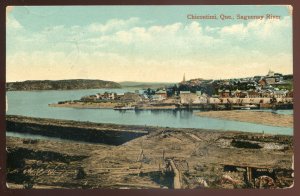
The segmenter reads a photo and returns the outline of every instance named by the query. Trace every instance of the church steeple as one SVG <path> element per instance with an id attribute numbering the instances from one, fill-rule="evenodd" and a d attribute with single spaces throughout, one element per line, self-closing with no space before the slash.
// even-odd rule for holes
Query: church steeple
<path id="1" fill-rule="evenodd" d="M 185 72 L 183 76 L 183 81 L 181 82 L 185 82 L 186 81 L 185 78 Z"/>
<path id="2" fill-rule="evenodd" d="M 269 69 L 268 75 L 266 76 L 271 76 L 269 77 L 274 76 L 274 71 L 273 71 Z"/>

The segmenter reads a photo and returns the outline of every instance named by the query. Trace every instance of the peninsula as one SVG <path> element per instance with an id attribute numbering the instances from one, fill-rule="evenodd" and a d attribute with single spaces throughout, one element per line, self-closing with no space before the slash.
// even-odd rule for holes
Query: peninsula
<path id="1" fill-rule="evenodd" d="M 111 90 L 81 97 L 80 99 L 68 100 L 62 100 L 56 103 L 49 103 L 49 106 L 54 107 L 92 108 L 119 109 L 188 109 L 215 110 L 229 110 L 252 109 L 293 109 L 293 75 L 284 75 L 280 73 L 276 73 L 270 70 L 268 74 L 264 76 L 255 76 L 253 77 L 217 80 L 197 78 L 186 81 L 184 75 L 182 81 L 177 84 L 165 84 L 165 86 L 154 89 L 150 88 L 136 89 L 127 88 L 128 91 L 122 93 Z M 132 85 L 135 87 L 145 87 L 141 82 L 141 86 L 137 85 L 140 83 L 129 82 L 121 83 L 122 87 Z M 155 85 L 162 85 L 159 82 Z"/>
<path id="2" fill-rule="evenodd" d="M 69 80 L 29 80 L 21 82 L 10 82 L 6 84 L 6 89 L 9 91 L 22 91 L 43 90 L 70 90 L 85 89 L 89 89 L 110 88 L 121 88 L 121 85 L 115 82 L 109 81 L 99 80 L 77 79 L 71 79 Z"/>

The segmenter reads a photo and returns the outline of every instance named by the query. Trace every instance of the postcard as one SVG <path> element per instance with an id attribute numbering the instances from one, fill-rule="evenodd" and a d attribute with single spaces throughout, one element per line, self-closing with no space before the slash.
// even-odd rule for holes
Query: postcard
<path id="1" fill-rule="evenodd" d="M 286 5 L 140 5 L 94 5 L 87 6 L 6 6 L 6 146 L 7 154 L 6 183 L 8 189 L 283 189 L 293 187 L 294 179 L 293 65 L 292 6 Z"/>

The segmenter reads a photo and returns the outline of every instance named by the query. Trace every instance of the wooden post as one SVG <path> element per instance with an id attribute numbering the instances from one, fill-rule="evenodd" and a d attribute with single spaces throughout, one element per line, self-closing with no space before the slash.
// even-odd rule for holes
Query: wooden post
<path id="1" fill-rule="evenodd" d="M 173 183 L 174 189 L 181 189 L 181 183 L 180 176 L 181 178 L 179 170 L 177 169 L 174 162 L 172 161 L 174 160 L 170 160 L 170 165 L 174 173 L 174 185 Z"/>
<path id="2" fill-rule="evenodd" d="M 159 171 L 161 171 L 161 166 L 159 162 Z"/>
<path id="3" fill-rule="evenodd" d="M 249 183 L 252 183 L 252 168 L 251 167 L 247 167 L 246 169 L 247 175 L 247 179 Z"/>
<path id="4" fill-rule="evenodd" d="M 138 154 L 137 162 L 142 160 L 144 156 L 143 151 L 143 149 L 141 149 L 141 151 L 139 155 Z"/>

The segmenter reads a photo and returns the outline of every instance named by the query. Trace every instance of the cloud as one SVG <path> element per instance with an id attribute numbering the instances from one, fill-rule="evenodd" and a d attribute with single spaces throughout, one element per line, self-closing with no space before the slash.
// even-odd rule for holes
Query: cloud
<path id="1" fill-rule="evenodd" d="M 292 60 L 291 55 L 285 53 L 269 55 L 262 54 L 257 51 L 252 51 L 250 56 L 239 57 L 233 58 L 229 57 L 228 59 L 216 58 L 208 60 L 204 59 L 200 60 L 181 58 L 183 59 L 167 59 L 163 61 L 154 58 L 152 59 L 141 57 L 128 58 L 127 56 L 121 54 L 105 52 L 95 52 L 89 53 L 83 52 L 79 54 L 75 51 L 68 54 L 61 52 L 21 52 L 7 57 L 7 81 L 19 81 L 29 79 L 57 79 L 76 78 L 99 79 L 119 81 L 129 80 L 144 81 L 164 81 L 173 82 L 180 81 L 184 72 L 189 79 L 194 78 L 215 78 L 213 79 L 228 78 L 241 77 L 253 76 L 258 74 L 264 75 L 271 69 L 283 73 L 292 73 Z M 255 61 L 251 61 L 255 57 Z"/>
<path id="2" fill-rule="evenodd" d="M 99 32 L 103 33 L 108 32 L 114 30 L 123 29 L 138 23 L 139 22 L 139 18 L 133 17 L 126 20 L 118 19 L 114 19 L 108 20 L 105 24 L 93 23 L 87 26 L 87 30 L 90 32 Z"/>
<path id="3" fill-rule="evenodd" d="M 23 27 L 13 16 L 9 15 L 8 14 L 6 21 L 6 25 L 8 29 L 18 30 L 23 29 Z"/>
<path id="4" fill-rule="evenodd" d="M 225 34 L 229 35 L 240 36 L 245 36 L 248 32 L 248 30 L 246 26 L 244 26 L 244 24 L 240 23 L 242 24 L 235 24 L 230 26 L 226 26 L 221 29 L 220 32 L 221 35 L 227 35 Z"/>
<path id="5" fill-rule="evenodd" d="M 257 20 L 246 23 L 239 23 L 222 27 L 224 28 L 208 26 L 204 27 L 198 22 L 194 21 L 188 24 L 176 23 L 164 25 L 151 25 L 149 26 L 142 24 L 139 18 L 130 18 L 126 20 L 116 19 L 112 19 L 103 24 L 95 23 L 84 26 L 74 26 L 68 27 L 63 25 L 46 28 L 39 32 L 27 35 L 25 39 L 27 42 L 22 44 L 28 45 L 29 40 L 32 39 L 32 46 L 35 46 L 36 44 L 51 45 L 51 48 L 61 50 L 70 50 L 74 49 L 74 44 L 84 50 L 108 50 L 112 52 L 120 52 L 126 48 L 125 54 L 129 52 L 139 54 L 142 49 L 144 55 L 152 55 L 158 52 L 165 54 L 172 49 L 174 55 L 193 54 L 192 50 L 216 52 L 223 50 L 227 47 L 233 48 L 248 47 L 259 47 L 262 45 L 261 40 L 263 40 L 266 46 L 274 43 L 274 40 L 284 40 L 289 34 L 291 30 L 291 22 L 289 17 L 286 17 L 281 20 L 272 22 L 264 20 L 260 21 Z M 13 28 L 23 28 L 13 17 L 8 24 Z M 280 42 L 276 42 L 276 47 L 280 48 L 279 44 L 284 44 Z M 49 47 L 44 48 L 49 49 Z"/>
<path id="6" fill-rule="evenodd" d="M 14 7 L 15 6 L 7 6 L 6 9 L 6 25 L 8 29 L 19 30 L 23 28 L 23 26 L 18 22 L 20 21 L 17 21 L 11 13 L 13 11 Z"/>
<path id="7" fill-rule="evenodd" d="M 196 21 L 187 24 L 179 23 L 173 23 L 164 25 L 150 24 L 144 24 L 139 18 L 119 19 L 112 19 L 103 24 L 95 23 L 82 26 L 68 26 L 62 25 L 50 27 L 37 32 L 32 32 L 24 27 L 13 17 L 9 17 L 8 26 L 10 30 L 7 39 L 8 48 L 7 59 L 7 80 L 34 79 L 43 79 L 46 72 L 48 79 L 79 78 L 96 78 L 119 81 L 128 80 L 124 76 L 130 76 L 131 80 L 153 81 L 157 80 L 164 81 L 177 81 L 182 78 L 182 73 L 186 73 L 191 78 L 195 77 L 212 78 L 223 78 L 234 77 L 238 74 L 244 76 L 255 75 L 259 72 L 263 74 L 270 69 L 284 73 L 292 73 L 291 17 L 286 17 L 278 21 L 252 21 L 245 23 L 238 23 L 222 27 L 205 26 L 201 23 Z M 22 34 L 17 30 L 22 28 Z M 168 69 L 168 74 L 164 71 Z"/>
<path id="8" fill-rule="evenodd" d="M 223 27 L 220 31 L 219 33 L 223 36 L 227 36 L 228 35 L 240 37 L 240 36 L 245 37 L 262 38 L 264 39 L 268 37 L 269 38 L 280 35 L 283 35 L 283 32 L 288 31 L 286 30 L 291 31 L 291 25 L 292 25 L 290 16 L 286 16 L 280 20 L 270 20 L 266 19 L 260 20 L 254 20 L 247 23 L 241 23 Z"/>

